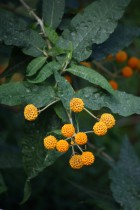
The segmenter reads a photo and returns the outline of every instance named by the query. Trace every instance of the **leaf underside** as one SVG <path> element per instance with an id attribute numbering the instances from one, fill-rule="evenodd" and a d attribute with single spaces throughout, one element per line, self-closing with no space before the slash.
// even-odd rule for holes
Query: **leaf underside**
<path id="1" fill-rule="evenodd" d="M 119 50 L 123 49 L 128 46 L 132 43 L 134 39 L 140 35 L 140 28 L 138 27 L 132 27 L 128 26 L 118 25 L 118 26 L 115 30 L 105 42 L 101 44 L 94 44 L 92 47 L 93 51 L 91 57 L 90 55 L 90 60 L 96 59 L 94 60 L 100 60 L 106 57 L 110 54 L 115 55 Z"/>
<path id="2" fill-rule="evenodd" d="M 81 61 L 86 59 L 91 55 L 92 51 L 92 44 L 100 44 L 104 42 L 115 29 L 117 25 L 117 21 L 121 18 L 127 5 L 129 4 L 130 0 L 109 0 L 103 1 L 105 0 L 100 0 L 94 2 L 88 6 L 85 10 L 78 14 L 72 19 L 70 28 L 69 29 L 65 29 L 62 35 L 64 39 L 71 41 L 73 45 L 74 50 L 73 54 L 74 58 L 78 61 Z"/>
<path id="3" fill-rule="evenodd" d="M 111 184 L 111 188 L 114 197 L 117 202 L 120 203 L 124 210 L 139 210 L 140 208 L 140 175 L 139 177 L 140 171 L 140 161 L 136 155 L 134 150 L 130 143 L 126 138 L 123 142 L 120 154 L 120 156 L 119 160 L 116 165 L 112 168 L 110 172 Z"/>
<path id="4" fill-rule="evenodd" d="M 136 96 L 119 91 L 115 91 L 115 95 L 110 95 L 106 93 L 104 93 L 95 88 L 91 87 L 87 87 L 78 91 L 75 95 L 77 97 L 79 97 L 83 99 L 86 105 L 86 107 L 92 110 L 99 110 L 104 107 L 105 107 L 109 108 L 112 112 L 126 117 L 131 115 L 134 114 L 140 114 L 140 98 Z"/>
<path id="5" fill-rule="evenodd" d="M 3 104 L 11 106 L 19 105 L 24 104 L 28 104 L 32 103 L 33 104 L 39 108 L 44 106 L 55 100 L 55 93 L 52 87 L 51 86 L 43 85 L 33 85 L 27 82 L 12 82 L 10 83 L 5 84 L 1 86 L 0 87 L 0 103 Z M 7 93 L 9 94 L 6 94 Z"/>

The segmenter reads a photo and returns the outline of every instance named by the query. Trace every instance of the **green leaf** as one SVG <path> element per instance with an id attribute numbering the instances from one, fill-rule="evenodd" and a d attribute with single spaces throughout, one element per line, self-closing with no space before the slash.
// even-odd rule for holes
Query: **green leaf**
<path id="1" fill-rule="evenodd" d="M 61 103 L 56 103 L 58 104 L 54 105 L 54 109 L 57 115 L 62 121 L 66 123 L 66 122 L 70 122 L 69 121 L 66 111 L 64 107 Z"/>
<path id="2" fill-rule="evenodd" d="M 6 192 L 7 190 L 7 188 L 4 181 L 2 174 L 0 172 L 0 194 Z"/>
<path id="3" fill-rule="evenodd" d="M 12 83 L 12 82 L 0 86 L 0 103 L 3 104 L 11 106 L 15 106 L 16 105 L 32 103 L 39 108 L 45 106 L 54 100 L 55 100 L 55 93 L 52 87 L 51 86 L 43 85 L 33 85 L 27 82 L 16 82 Z"/>
<path id="4" fill-rule="evenodd" d="M 43 125 L 41 127 L 40 124 L 41 120 L 31 125 L 28 124 L 27 132 L 26 130 L 25 136 L 23 140 L 22 146 L 23 150 L 23 161 L 26 173 L 28 176 L 28 180 L 32 179 L 33 178 L 38 175 L 38 173 L 42 171 L 48 166 L 54 163 L 54 161 L 62 154 L 55 151 L 56 150 L 50 151 L 48 151 L 44 149 L 43 140 L 47 131 L 45 128 L 45 123 L 41 124 Z M 28 130 L 30 129 L 31 131 Z"/>
<path id="5" fill-rule="evenodd" d="M 42 9 L 43 15 L 42 13 L 44 23 L 51 27 L 55 29 L 60 24 L 64 11 L 65 5 L 65 1 L 63 0 L 43 0 Z"/>
<path id="6" fill-rule="evenodd" d="M 54 73 L 56 82 L 57 82 L 58 88 L 58 93 L 57 93 L 61 100 L 64 106 L 68 111 L 69 109 L 69 103 L 74 94 L 74 90 L 73 89 L 67 80 L 65 80 L 65 78 L 61 76 L 58 72 L 55 71 Z"/>
<path id="7" fill-rule="evenodd" d="M 24 45 L 26 46 L 23 46 L 22 52 L 23 50 L 23 53 L 34 57 L 38 57 L 43 55 L 42 51 L 46 45 L 46 42 L 45 41 L 38 32 L 31 30 L 29 30 L 28 33 L 26 31 L 27 35 L 26 34 L 22 34 L 22 37 L 23 35 L 26 39 L 27 45 L 28 46 Z"/>
<path id="8" fill-rule="evenodd" d="M 40 83 L 44 81 L 53 74 L 53 70 L 56 69 L 54 70 L 59 70 L 61 66 L 60 65 L 58 62 L 54 61 L 47 63 L 39 72 L 36 78 L 31 80 L 32 79 L 28 80 L 30 79 L 27 80 L 31 83 Z"/>
<path id="9" fill-rule="evenodd" d="M 27 72 L 27 76 L 32 76 L 37 73 L 38 70 L 43 66 L 46 61 L 47 58 L 45 57 L 39 57 L 34 59 L 28 64 L 26 74 Z"/>
<path id="10" fill-rule="evenodd" d="M 65 54 L 65 50 L 61 48 L 55 47 L 52 48 L 48 50 L 48 55 L 52 57 L 55 57 L 62 54 Z M 58 59 L 57 58 L 57 60 L 58 60 Z"/>
<path id="11" fill-rule="evenodd" d="M 105 0 L 107 1 L 102 0 L 98 0 L 89 5 L 85 10 L 78 14 L 73 18 L 71 22 L 71 26 L 69 29 L 65 29 L 62 35 L 68 42 L 68 40 L 72 41 L 74 49 L 73 55 L 74 57 L 77 61 L 81 61 L 86 59 L 91 55 L 92 51 L 91 47 L 93 43 L 99 44 L 104 42 L 115 29 L 117 25 L 117 21 L 121 18 L 127 5 L 129 4 L 130 0 Z"/>
<path id="12" fill-rule="evenodd" d="M 27 179 L 24 186 L 24 193 L 21 203 L 20 201 L 20 205 L 24 204 L 30 197 L 31 195 L 31 187 L 30 180 Z"/>
<path id="13" fill-rule="evenodd" d="M 140 208 L 140 161 L 136 155 L 136 154 L 133 148 L 130 143 L 126 138 L 123 142 L 120 154 L 120 156 L 119 160 L 116 165 L 112 168 L 110 172 L 111 184 L 111 189 L 113 193 L 113 195 L 116 201 L 122 206 L 124 210 L 139 210 Z"/>
<path id="14" fill-rule="evenodd" d="M 104 93 L 99 90 L 95 88 L 90 87 L 86 87 L 76 92 L 75 97 L 79 97 L 82 98 L 85 103 L 86 107 L 92 110 L 99 110 L 104 107 L 106 107 L 110 109 L 113 113 L 116 113 L 122 116 L 124 116 L 126 117 L 136 113 L 136 114 L 140 114 L 140 97 L 139 97 L 119 91 L 115 91 L 115 95 L 110 95 L 106 93 Z"/>
<path id="15" fill-rule="evenodd" d="M 57 158 L 61 156 L 62 154 L 54 150 L 53 151 L 49 151 L 44 148 L 43 140 L 46 135 L 47 132 L 52 121 L 53 116 L 52 115 L 50 119 L 50 114 L 45 112 L 38 120 L 33 123 L 27 122 L 26 121 L 25 129 L 25 133 L 24 137 L 22 141 L 22 146 L 23 160 L 24 168 L 28 178 L 27 179 L 25 184 L 23 200 L 21 201 L 21 205 L 22 204 L 27 201 L 27 200 L 30 196 L 31 192 L 30 180 L 34 178 L 47 167 L 51 165 L 55 162 Z M 55 124 L 51 125 L 51 129 L 55 128 Z M 56 123 L 57 119 L 56 117 L 53 122 Z"/>
<path id="16" fill-rule="evenodd" d="M 83 66 L 79 66 L 75 65 L 65 70 L 71 73 L 88 81 L 92 83 L 93 84 L 97 85 L 101 87 L 107 91 L 112 94 L 114 94 L 114 91 L 106 79 L 100 74 L 94 70 Z"/>
<path id="17" fill-rule="evenodd" d="M 29 29 L 28 24 L 27 22 L 26 22 L 22 19 L 12 13 L 5 10 L 0 10 L 0 29 L 1 27 L 0 34 L 0 40 L 4 42 L 7 45 L 12 45 L 16 46 L 21 47 L 25 50 L 22 51 L 27 54 L 35 57 L 40 55 L 41 54 L 43 53 L 38 49 L 42 49 L 46 44 L 42 37 L 35 31 L 31 29 Z"/>
<path id="18" fill-rule="evenodd" d="M 46 26 L 45 29 L 45 33 L 48 39 L 55 45 L 57 42 L 59 38 L 58 34 L 55 32 L 55 30 L 48 26 Z"/>
<path id="19" fill-rule="evenodd" d="M 123 49 L 128 46 L 133 42 L 136 37 L 140 36 L 140 28 L 138 27 L 132 27 L 128 26 L 118 25 L 118 26 L 115 30 L 105 42 L 101 44 L 94 44 L 92 48 L 93 48 L 93 52 L 90 58 L 91 59 L 100 60 L 104 58 L 110 54 L 115 55 L 119 50 Z"/>

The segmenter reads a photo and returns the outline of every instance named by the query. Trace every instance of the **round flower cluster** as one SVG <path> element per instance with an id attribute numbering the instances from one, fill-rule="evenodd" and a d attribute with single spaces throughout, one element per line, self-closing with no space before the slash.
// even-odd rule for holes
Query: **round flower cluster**
<path id="1" fill-rule="evenodd" d="M 61 131 L 61 132 L 64 137 L 68 137 L 68 139 L 65 139 L 57 140 L 54 136 L 50 135 L 44 138 L 44 147 L 49 150 L 51 150 L 55 149 L 59 152 L 67 152 L 69 148 L 69 147 L 73 147 L 73 150 L 76 145 L 78 149 L 79 147 L 81 152 L 82 150 L 82 154 L 75 154 L 75 151 L 74 153 L 70 159 L 69 162 L 71 168 L 75 169 L 79 169 L 83 167 L 83 166 L 87 166 L 92 164 L 94 162 L 95 158 L 92 152 L 86 151 L 83 152 L 82 148 L 78 145 L 83 145 L 87 143 L 88 139 L 86 133 L 82 132 L 79 132 L 75 134 L 75 129 L 73 125 L 71 124 L 66 124 L 62 126 Z M 70 139 L 70 143 L 69 141 Z"/>
<path id="2" fill-rule="evenodd" d="M 82 99 L 78 98 L 72 98 L 72 100 L 70 102 L 70 109 L 74 112 L 81 112 L 84 108 L 84 103 Z"/>
<path id="3" fill-rule="evenodd" d="M 98 120 L 99 121 L 95 123 L 93 127 L 93 131 L 82 132 L 78 129 L 77 133 L 73 123 L 72 118 L 71 116 L 71 111 L 69 116 L 71 123 L 65 124 L 61 127 L 61 138 L 60 140 L 55 137 L 56 136 L 50 135 L 46 136 L 43 141 L 45 149 L 50 150 L 55 150 L 61 153 L 67 152 L 71 146 L 72 150 L 72 155 L 69 161 L 69 165 L 74 169 L 79 169 L 83 167 L 84 166 L 88 166 L 93 164 L 95 160 L 95 156 L 92 152 L 83 150 L 81 146 L 86 145 L 88 141 L 88 138 L 87 133 L 90 132 L 94 132 L 97 136 L 102 136 L 106 134 L 108 129 L 112 128 L 115 124 L 115 121 L 114 116 L 108 113 L 105 113 L 101 115 L 100 119 L 99 119 L 95 116 L 88 110 L 84 107 L 85 105 L 82 99 L 80 98 L 72 98 L 69 105 L 70 105 L 70 109 L 73 113 L 74 112 L 78 113 L 84 110 Z M 32 121 L 36 119 L 41 111 L 46 110 L 43 108 L 42 110 L 38 110 L 33 104 L 28 104 L 24 109 L 24 115 L 26 120 Z M 76 151 L 75 153 L 75 149 L 79 150 L 80 154 Z M 48 107 L 47 105 L 45 108 Z"/>
<path id="4" fill-rule="evenodd" d="M 29 104 L 25 106 L 24 111 L 24 116 L 26 120 L 31 121 L 35 120 L 38 116 L 38 109 L 36 108 L 37 107 L 32 104 Z"/>
<path id="5" fill-rule="evenodd" d="M 105 135 L 106 134 L 108 129 L 112 128 L 115 124 L 115 119 L 112 114 L 107 113 L 103 113 L 105 114 L 102 114 L 99 120 L 99 122 L 95 123 L 94 127 L 93 125 L 93 130 L 96 135 L 101 136 Z"/>
<path id="6" fill-rule="evenodd" d="M 130 57 L 129 56 L 126 51 L 120 50 L 122 51 L 117 52 L 114 56 L 112 55 L 111 54 L 106 57 L 106 60 L 110 62 L 110 61 L 114 61 L 118 63 L 117 66 L 118 69 L 119 67 L 118 76 L 121 73 L 120 77 L 122 75 L 123 77 L 128 78 L 132 77 L 134 75 L 134 71 L 138 70 L 139 72 L 140 70 L 140 59 L 134 56 Z M 114 90 L 117 90 L 119 85 L 118 84 L 114 79 L 110 79 L 112 80 L 109 80 L 109 82 L 111 86 Z M 117 76 L 117 72 L 113 75 L 116 76 Z M 116 65 L 116 63 L 113 64 Z"/>
<path id="7" fill-rule="evenodd" d="M 88 166 L 93 164 L 95 160 L 95 157 L 93 153 L 88 151 L 84 152 L 83 151 L 81 155 L 77 154 L 75 154 L 70 158 L 69 163 L 71 167 L 71 168 L 75 169 L 79 169 L 83 167 L 84 166 Z"/>
<path id="8" fill-rule="evenodd" d="M 118 83 L 114 80 L 110 80 L 109 82 L 113 89 L 116 90 L 118 89 Z"/>
<path id="9" fill-rule="evenodd" d="M 59 152 L 64 152 L 68 151 L 69 147 L 69 143 L 65 140 L 61 139 L 62 140 L 57 140 L 54 136 L 50 135 L 44 138 L 44 147 L 49 150 L 51 150 L 55 149 Z"/>
<path id="10" fill-rule="evenodd" d="M 61 132 L 64 137 L 72 137 L 74 135 L 75 131 L 75 129 L 73 125 L 71 124 L 66 124 L 61 128 Z"/>

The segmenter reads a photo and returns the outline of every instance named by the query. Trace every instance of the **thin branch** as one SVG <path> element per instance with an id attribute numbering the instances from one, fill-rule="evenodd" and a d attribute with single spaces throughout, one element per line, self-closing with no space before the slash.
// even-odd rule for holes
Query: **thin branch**
<path id="1" fill-rule="evenodd" d="M 70 114 L 67 110 L 67 113 L 70 123 L 73 124 L 73 121 L 71 115 L 71 111 Z"/>
<path id="2" fill-rule="evenodd" d="M 109 77 L 113 78 L 120 77 L 116 74 L 114 74 L 112 73 L 100 63 L 96 61 L 93 61 L 93 62 L 96 66 L 97 67 L 108 75 Z"/>
<path id="3" fill-rule="evenodd" d="M 42 30 L 43 34 L 45 34 L 43 21 L 38 17 L 32 9 L 28 6 L 24 0 L 19 0 L 22 5 L 28 10 L 29 14 L 31 14 L 36 20 L 40 26 L 41 30 Z"/>
<path id="4" fill-rule="evenodd" d="M 87 132 L 83 132 L 86 133 L 93 133 L 93 131 L 85 131 Z"/>
<path id="5" fill-rule="evenodd" d="M 114 159 L 106 153 L 102 151 L 100 151 L 97 147 L 92 144 L 88 142 L 87 145 L 88 143 L 88 147 L 89 146 L 98 152 L 99 152 L 99 155 L 100 153 L 103 157 L 112 162 L 114 162 Z"/>
<path id="6" fill-rule="evenodd" d="M 40 113 L 46 109 L 53 104 L 59 101 L 60 101 L 60 99 L 56 99 L 56 100 L 52 102 L 46 106 L 42 109 L 38 111 Z"/>
<path id="7" fill-rule="evenodd" d="M 75 151 L 73 145 L 72 148 L 72 155 L 75 155 Z"/>
<path id="8" fill-rule="evenodd" d="M 84 108 L 85 111 L 94 118 L 99 121 L 99 118 L 98 118 L 89 111 L 88 109 Z"/>
<path id="9" fill-rule="evenodd" d="M 81 147 L 76 143 L 75 145 L 77 146 L 79 150 L 83 153 L 83 151 Z"/>

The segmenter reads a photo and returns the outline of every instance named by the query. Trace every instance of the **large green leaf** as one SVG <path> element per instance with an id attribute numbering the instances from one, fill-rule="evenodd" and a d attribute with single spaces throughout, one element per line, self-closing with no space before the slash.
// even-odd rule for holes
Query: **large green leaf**
<path id="1" fill-rule="evenodd" d="M 108 91 L 109 93 L 114 94 L 114 91 L 106 79 L 100 74 L 94 70 L 83 66 L 79 66 L 75 65 L 65 70 L 71 73 L 88 81 L 92 83 L 93 84 L 97 85 Z"/>
<path id="2" fill-rule="evenodd" d="M 40 117 L 43 117 L 41 118 L 34 123 L 29 123 L 31 122 L 26 123 L 25 128 L 25 135 L 22 142 L 23 163 L 24 165 L 25 171 L 28 177 L 26 181 L 24 191 L 24 195 L 23 199 L 21 203 L 23 203 L 29 198 L 31 193 L 30 180 L 34 178 L 35 177 L 47 167 L 53 164 L 59 156 L 63 155 L 54 150 L 52 151 L 47 151 L 44 147 L 43 140 L 49 130 L 49 127 L 47 127 L 47 123 L 51 124 L 50 123 L 50 119 L 52 122 L 52 118 L 50 118 L 50 116 L 48 120 L 48 113 L 46 115 L 46 113 Z M 55 126 L 57 119 L 56 117 L 53 125 L 55 128 Z"/>
<path id="3" fill-rule="evenodd" d="M 106 93 L 101 92 L 101 91 L 95 88 L 90 87 L 86 87 L 78 91 L 75 95 L 77 97 L 79 97 L 83 99 L 85 103 L 86 107 L 92 110 L 99 110 L 104 107 L 105 107 L 109 108 L 112 112 L 126 117 L 136 113 L 136 114 L 140 114 L 140 97 L 139 97 L 119 91 L 115 91 L 115 95 L 110 95 Z"/>
<path id="4" fill-rule="evenodd" d="M 48 26 L 45 27 L 45 32 L 48 39 L 55 45 L 57 42 L 59 38 L 58 34 L 55 32 L 55 30 Z"/>
<path id="5" fill-rule="evenodd" d="M 0 102 L 1 104 L 5 104 L 11 106 L 17 105 L 24 104 L 32 103 L 38 107 L 42 107 L 48 104 L 54 100 L 55 98 L 55 93 L 52 87 L 51 86 L 43 85 L 34 85 L 30 84 L 27 82 L 16 82 L 12 83 L 12 82 L 0 86 Z"/>
<path id="6" fill-rule="evenodd" d="M 139 210 L 140 208 L 140 161 L 136 155 L 134 150 L 133 148 L 127 139 L 125 139 L 122 146 L 119 160 L 116 165 L 112 168 L 110 172 L 111 184 L 111 188 L 114 197 L 117 202 L 120 203 L 124 210 Z"/>
<path id="7" fill-rule="evenodd" d="M 110 54 L 116 54 L 119 50 L 123 49 L 129 45 L 131 44 L 136 37 L 140 35 L 140 28 L 138 27 L 132 27 L 128 26 L 118 25 L 118 26 L 115 30 L 105 42 L 101 44 L 94 44 L 92 48 L 93 48 L 93 52 L 90 58 L 91 59 L 100 60 L 104 58 Z"/>
<path id="8" fill-rule="evenodd" d="M 34 76 L 32 75 L 36 74 L 37 71 L 43 66 L 46 61 L 47 58 L 45 57 L 39 57 L 34 59 L 28 64 L 26 74 L 27 72 L 27 76 Z"/>
<path id="9" fill-rule="evenodd" d="M 37 48 L 41 48 L 42 49 L 45 45 L 46 44 L 45 42 L 39 34 L 35 31 L 31 29 L 29 29 L 28 24 L 27 22 L 26 22 L 22 19 L 12 13 L 5 10 L 0 10 L 0 29 L 1 27 L 0 34 L 0 40 L 4 42 L 7 45 L 12 45 L 24 48 L 24 53 L 26 53 L 33 56 L 38 56 L 43 53 Z"/>
<path id="10" fill-rule="evenodd" d="M 64 79 L 64 77 L 62 77 L 59 73 L 55 71 L 54 73 L 56 82 L 57 82 L 58 88 L 58 93 L 57 93 L 61 100 L 64 106 L 68 111 L 70 107 L 69 108 L 69 103 L 74 94 L 74 90 L 73 89 L 67 80 Z"/>
<path id="11" fill-rule="evenodd" d="M 23 53 L 29 55 L 33 57 L 36 57 L 43 56 L 43 49 L 45 48 L 46 44 L 46 43 L 43 39 L 38 33 L 38 32 L 31 30 L 29 35 L 28 34 L 27 36 L 30 36 L 28 37 L 29 38 L 25 40 L 28 41 L 29 44 L 30 45 L 22 48 Z M 24 34 L 22 35 L 25 37 L 27 37 Z"/>
<path id="12" fill-rule="evenodd" d="M 67 122 L 69 122 L 69 120 L 65 109 L 63 105 L 61 104 L 63 103 L 58 103 L 54 105 L 54 109 L 56 113 L 61 120 L 66 123 Z"/>
<path id="13" fill-rule="evenodd" d="M 59 70 L 61 66 L 60 65 L 58 62 L 54 61 L 47 63 L 39 72 L 37 76 L 35 76 L 37 77 L 31 80 L 32 79 L 28 80 L 30 79 L 27 80 L 31 83 L 40 83 L 44 81 L 53 74 L 53 72 L 54 68 L 55 70 Z"/>
<path id="14" fill-rule="evenodd" d="M 65 5 L 65 1 L 63 0 L 43 0 L 42 9 L 43 15 L 42 13 L 44 23 L 53 28 L 57 28 L 57 27 L 61 21 L 64 11 Z"/>
<path id="15" fill-rule="evenodd" d="M 89 57 L 92 52 L 91 48 L 93 43 L 99 44 L 105 41 L 114 30 L 115 29 L 117 25 L 117 21 L 121 18 L 127 5 L 129 4 L 130 0 L 105 0 L 107 1 L 102 0 L 98 0 L 89 5 L 85 10 L 78 14 L 73 18 L 71 22 L 71 26 L 69 29 L 65 29 L 62 35 L 66 40 L 68 40 L 72 41 L 74 49 L 74 53 L 73 55 L 76 60 L 80 61 L 84 60 Z"/>

